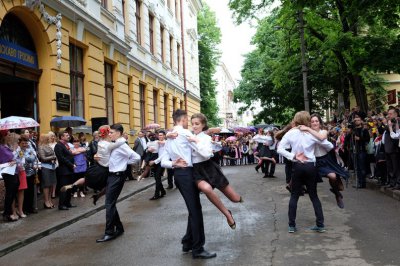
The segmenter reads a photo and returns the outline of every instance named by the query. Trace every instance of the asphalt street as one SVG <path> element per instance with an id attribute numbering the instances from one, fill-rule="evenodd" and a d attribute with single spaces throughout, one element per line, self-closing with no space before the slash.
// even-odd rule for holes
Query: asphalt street
<path id="1" fill-rule="evenodd" d="M 292 235 L 287 232 L 287 214 L 289 195 L 285 188 L 282 165 L 277 167 L 276 178 L 263 178 L 261 173 L 256 173 L 253 166 L 235 166 L 223 168 L 232 185 L 244 198 L 244 203 L 232 203 L 219 193 L 225 204 L 232 212 L 237 224 L 236 230 L 232 230 L 221 213 L 209 202 L 205 196 L 201 194 L 206 236 L 206 249 L 217 253 L 217 257 L 209 260 L 193 260 L 190 253 L 182 253 L 180 240 L 186 230 L 187 212 L 183 199 L 177 189 L 167 191 L 167 196 L 157 201 L 148 201 L 155 191 L 152 187 L 121 202 L 117 205 L 126 233 L 114 241 L 98 244 L 94 241 L 104 233 L 105 214 L 104 210 L 53 233 L 48 236 L 8 254 L 0 258 L 0 265 L 187 265 L 400 265 L 399 241 L 400 237 L 400 202 L 392 199 L 379 192 L 365 189 L 357 190 L 350 187 L 344 191 L 345 209 L 339 209 L 329 188 L 327 181 L 319 185 L 319 193 L 323 207 L 327 231 L 323 233 L 314 233 L 307 229 L 316 223 L 311 203 L 307 196 L 301 197 L 298 207 L 297 224 L 299 231 Z"/>

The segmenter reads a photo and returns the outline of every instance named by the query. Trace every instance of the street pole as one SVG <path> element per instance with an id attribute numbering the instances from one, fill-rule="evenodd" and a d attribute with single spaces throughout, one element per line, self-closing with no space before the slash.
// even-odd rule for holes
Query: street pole
<path id="1" fill-rule="evenodd" d="M 303 82 L 303 86 L 304 106 L 306 111 L 310 112 L 309 100 L 308 95 L 307 76 L 308 72 L 306 59 L 305 56 L 306 50 L 304 36 L 304 25 L 303 14 L 303 10 L 299 10 L 298 13 L 299 30 L 301 49 L 302 70 Z"/>

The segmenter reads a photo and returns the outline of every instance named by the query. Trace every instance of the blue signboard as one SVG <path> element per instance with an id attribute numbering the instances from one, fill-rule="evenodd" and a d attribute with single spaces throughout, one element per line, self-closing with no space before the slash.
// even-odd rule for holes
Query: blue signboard
<path id="1" fill-rule="evenodd" d="M 33 68 L 38 68 L 38 64 L 37 57 L 36 53 L 20 46 L 16 44 L 0 39 L 0 58 L 4 59 L 24 65 Z"/>

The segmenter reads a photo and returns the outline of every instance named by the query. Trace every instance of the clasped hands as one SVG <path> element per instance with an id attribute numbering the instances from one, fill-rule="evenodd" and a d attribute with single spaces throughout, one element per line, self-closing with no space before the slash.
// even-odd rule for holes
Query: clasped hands
<path id="1" fill-rule="evenodd" d="M 303 163 L 307 161 L 308 159 L 304 154 L 304 152 L 299 152 L 301 153 L 298 153 L 295 155 L 295 159 L 300 162 Z"/>
<path id="2" fill-rule="evenodd" d="M 172 166 L 175 168 L 184 168 L 188 166 L 187 162 L 184 159 L 180 158 L 179 159 L 172 161 Z"/>
<path id="3" fill-rule="evenodd" d="M 177 138 L 179 134 L 176 132 L 168 132 L 166 135 L 167 138 L 171 139 L 175 139 Z M 190 142 L 194 142 L 198 143 L 199 141 L 199 140 L 196 136 L 192 135 L 194 136 L 187 136 L 188 141 Z"/>

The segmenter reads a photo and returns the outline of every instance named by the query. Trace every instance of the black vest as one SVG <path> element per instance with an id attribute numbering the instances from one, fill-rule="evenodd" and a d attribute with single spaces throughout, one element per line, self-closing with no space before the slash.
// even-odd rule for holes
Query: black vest
<path id="1" fill-rule="evenodd" d="M 396 153 L 398 152 L 398 148 L 399 140 L 397 139 L 392 139 L 390 136 L 390 132 L 388 127 L 387 126 L 385 131 L 384 138 L 384 145 L 385 153 Z"/>

